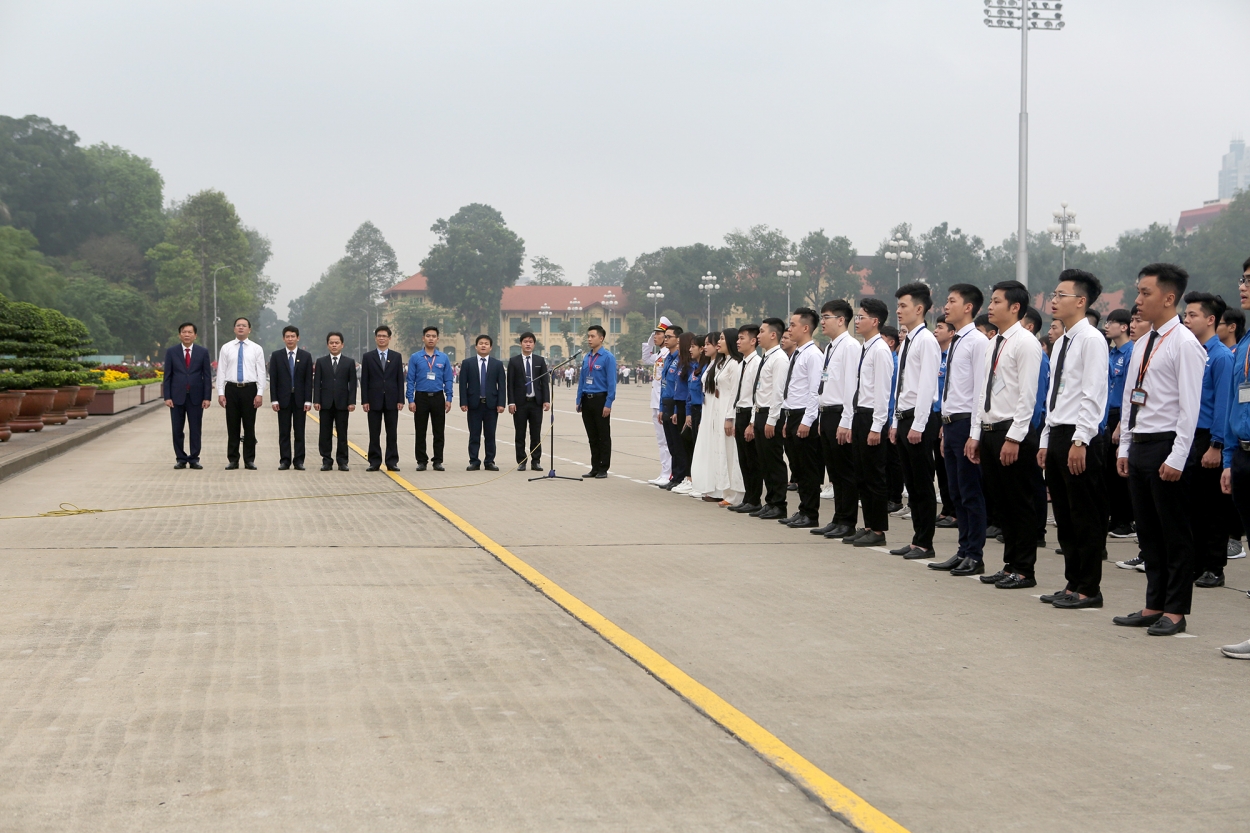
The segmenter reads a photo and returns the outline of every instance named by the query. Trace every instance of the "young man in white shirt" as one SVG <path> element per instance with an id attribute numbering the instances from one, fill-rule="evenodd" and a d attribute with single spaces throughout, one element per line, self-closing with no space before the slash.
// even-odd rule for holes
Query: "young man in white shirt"
<path id="1" fill-rule="evenodd" d="M 882 434 L 887 431 L 894 363 L 891 351 L 880 335 L 880 328 L 887 322 L 889 313 L 885 303 L 875 298 L 863 298 L 859 305 L 860 312 L 855 317 L 856 332 L 864 339 L 857 370 L 857 386 L 852 395 L 851 408 L 844 412 L 839 428 L 839 440 L 850 439 L 853 445 L 857 490 L 862 504 L 864 525 L 840 540 L 858 547 L 880 546 L 885 543 L 885 533 L 888 529 L 886 450 Z"/>
<path id="2" fill-rule="evenodd" d="M 822 469 L 817 420 L 819 415 L 818 392 L 824 357 L 813 341 L 813 334 L 819 321 L 817 312 L 802 306 L 792 314 L 788 330 L 794 349 L 791 355 L 783 389 L 782 400 L 785 413 L 785 447 L 795 481 L 798 485 L 799 505 L 797 512 L 784 522 L 788 527 L 813 529 L 819 527 L 818 523 Z"/>
<path id="3" fill-rule="evenodd" d="M 965 452 L 969 460 L 982 466 L 986 490 L 996 495 L 1004 544 L 1004 567 L 997 574 L 982 577 L 983 583 L 993 583 L 998 589 L 1024 589 L 1036 586 L 1035 571 L 1037 549 L 1035 503 L 1032 479 L 1037 461 L 1037 441 L 1030 437 L 1043 350 L 1038 340 L 1020 324 L 1029 303 L 1029 292 L 1019 281 L 1005 281 L 994 285 L 988 310 L 991 324 L 997 329 L 988 358 L 984 364 L 976 418 L 973 423 Z"/>
<path id="4" fill-rule="evenodd" d="M 909 559 L 932 558 L 937 510 L 933 461 L 940 425 L 931 408 L 937 399 L 938 378 L 941 362 L 941 349 L 934 335 L 926 326 L 925 317 L 932 306 L 930 288 L 924 283 L 912 283 L 898 289 L 896 311 L 900 328 L 906 328 L 898 366 L 894 415 L 890 433 L 900 455 L 913 527 L 912 542 L 890 552 Z"/>
<path id="5" fill-rule="evenodd" d="M 246 469 L 255 470 L 255 451 L 257 442 L 255 432 L 256 411 L 262 406 L 267 379 L 266 359 L 261 345 L 249 340 L 251 321 L 241 316 L 234 323 L 235 339 L 223 345 L 219 352 L 217 387 L 219 405 L 226 408 L 228 470 L 238 469 L 240 456 L 239 447 L 241 433 L 243 462 Z"/>
<path id="6" fill-rule="evenodd" d="M 1101 284 L 1095 276 L 1082 270 L 1069 269 L 1062 272 L 1051 300 L 1051 314 L 1063 323 L 1065 333 L 1052 347 L 1051 375 L 1047 395 L 1047 410 L 1036 460 L 1044 470 L 1054 512 L 1059 540 L 1065 563 L 1065 587 L 1057 593 L 1040 596 L 1042 601 L 1061 609 L 1102 608 L 1103 602 L 1100 585 L 1105 554 L 1109 512 L 1103 467 L 1106 456 L 1104 436 L 1099 430 L 1106 407 L 1108 352 L 1107 341 L 1100 332 L 1089 324 L 1086 312 L 1101 294 Z"/>
<path id="7" fill-rule="evenodd" d="M 860 347 L 849 331 L 853 313 L 850 304 L 841 298 L 824 303 L 821 309 L 821 331 L 831 339 L 824 352 L 818 396 L 820 411 L 819 428 L 823 460 L 834 494 L 834 512 L 830 524 L 810 532 L 832 539 L 840 539 L 854 533 L 858 512 L 858 496 L 854 475 L 854 459 L 850 439 L 839 441 L 838 428 L 854 394 L 857 378 Z"/>
<path id="8" fill-rule="evenodd" d="M 754 444 L 747 437 L 753 418 L 752 398 L 756 390 L 756 384 L 761 364 L 761 358 L 757 351 L 760 327 L 755 325 L 744 325 L 738 329 L 737 346 L 743 358 L 735 399 L 732 423 L 738 459 L 744 486 L 744 497 L 742 503 L 729 507 L 732 512 L 746 514 L 759 511 L 761 507 L 763 483 L 759 458 Z"/>
<path id="9" fill-rule="evenodd" d="M 1124 396 L 1117 472 L 1128 479 L 1147 580 L 1146 605 L 1139 611 L 1112 620 L 1119 626 L 1147 627 L 1150 635 L 1173 635 L 1184 632 L 1192 598 L 1194 548 L 1181 478 L 1198 421 L 1206 350 L 1177 317 L 1177 306 L 1184 295 L 1189 275 L 1178 266 L 1156 262 L 1139 271 L 1137 305 L 1142 320 L 1151 328 L 1135 345 L 1126 380 Z"/>
<path id="10" fill-rule="evenodd" d="M 764 351 L 753 391 L 754 419 L 746 434 L 747 441 L 755 445 L 766 490 L 762 508 L 748 514 L 766 520 L 779 520 L 787 518 L 787 469 L 783 454 L 782 432 L 778 425 L 781 415 L 781 405 L 785 374 L 788 368 L 788 359 L 779 345 L 786 326 L 779 318 L 767 318 L 762 323 L 759 335 L 759 345 Z"/>

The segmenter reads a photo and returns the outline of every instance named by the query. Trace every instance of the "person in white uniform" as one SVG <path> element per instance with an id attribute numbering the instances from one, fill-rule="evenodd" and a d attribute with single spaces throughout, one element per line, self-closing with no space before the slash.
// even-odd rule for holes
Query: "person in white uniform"
<path id="1" fill-rule="evenodd" d="M 652 426 L 655 431 L 661 469 L 660 475 L 649 482 L 655 485 L 663 485 L 671 479 L 671 457 L 660 418 L 661 406 L 662 367 L 664 360 L 668 355 L 668 349 L 663 346 L 664 336 L 671 324 L 667 317 L 661 317 L 652 335 L 642 346 L 642 363 L 652 366 L 651 396 Z"/>

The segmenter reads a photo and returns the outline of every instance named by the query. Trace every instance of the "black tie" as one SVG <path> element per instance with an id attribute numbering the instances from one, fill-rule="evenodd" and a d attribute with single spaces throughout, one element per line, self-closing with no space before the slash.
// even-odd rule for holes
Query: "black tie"
<path id="1" fill-rule="evenodd" d="M 852 405 L 853 409 L 858 408 L 858 401 L 860 390 L 862 375 L 862 368 L 868 347 L 866 343 L 861 350 L 861 356 L 858 367 L 857 374 L 857 384 L 853 399 Z"/>
<path id="2" fill-rule="evenodd" d="M 826 354 L 822 370 L 822 377 L 818 389 L 818 396 L 823 395 L 823 391 L 825 384 L 825 379 L 829 362 L 834 348 L 833 342 L 830 342 L 826 351 Z"/>
<path id="3" fill-rule="evenodd" d="M 896 403 L 901 397 L 901 392 L 903 388 L 903 383 L 907 357 L 913 338 L 914 337 L 908 337 L 904 339 L 904 344 L 898 368 L 898 377 L 896 386 L 895 397 Z"/>
<path id="4" fill-rule="evenodd" d="M 951 373 L 953 366 L 953 357 L 956 344 L 960 337 L 959 335 L 954 335 L 947 351 L 946 368 L 946 373 L 942 396 L 942 402 L 944 403 L 951 387 Z"/>
<path id="5" fill-rule="evenodd" d="M 991 406 L 993 382 L 996 374 L 996 365 L 1005 337 L 999 334 L 996 339 L 991 361 L 991 371 L 987 378 L 987 382 L 983 406 L 987 416 Z"/>
<path id="6" fill-rule="evenodd" d="M 485 389 L 487 365 L 486 359 L 482 358 L 480 366 L 480 391 L 484 396 Z"/>
<path id="7" fill-rule="evenodd" d="M 757 406 L 757 393 L 762 374 L 762 369 L 767 360 L 767 353 L 762 359 L 761 359 L 753 387 L 752 394 L 752 404 L 753 408 Z"/>
<path id="8" fill-rule="evenodd" d="M 1056 363 L 1051 396 L 1048 410 L 1053 412 L 1057 402 L 1061 383 L 1066 356 L 1071 340 L 1069 335 L 1063 336 L 1063 344 Z"/>
<path id="9" fill-rule="evenodd" d="M 787 375 L 783 391 L 783 406 L 786 399 L 788 399 L 788 393 L 793 372 L 797 359 L 801 351 L 800 349 L 796 349 L 790 359 Z"/>
<path id="10" fill-rule="evenodd" d="M 1145 349 L 1143 356 L 1142 364 L 1145 364 L 1151 355 L 1159 334 L 1157 330 L 1152 330 Z M 1131 404 L 1129 421 L 1128 425 L 1130 430 L 1134 428 L 1138 411 L 1140 406 L 1135 403 Z M 1144 379 L 1144 373 L 1139 370 L 1138 379 L 1136 387 L 1141 387 Z"/>
<path id="11" fill-rule="evenodd" d="M 746 362 L 744 357 L 743 366 L 744 364 L 743 371 L 740 375 L 739 381 L 733 407 L 736 409 L 737 405 L 741 398 L 741 392 L 745 376 L 745 370 Z"/>

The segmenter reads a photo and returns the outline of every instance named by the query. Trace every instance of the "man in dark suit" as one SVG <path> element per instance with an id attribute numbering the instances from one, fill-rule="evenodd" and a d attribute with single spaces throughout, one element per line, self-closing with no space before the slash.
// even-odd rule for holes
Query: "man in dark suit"
<path id="1" fill-rule="evenodd" d="M 210 355 L 204 347 L 194 344 L 198 333 L 196 325 L 190 322 L 179 325 L 179 345 L 168 348 L 165 358 L 162 388 L 164 402 L 171 411 L 173 443 L 176 456 L 175 469 L 203 469 L 199 461 L 203 412 L 211 406 L 212 394 L 212 373 Z M 184 452 L 184 423 L 190 427 L 190 454 Z"/>
<path id="2" fill-rule="evenodd" d="M 297 470 L 304 470 L 306 413 L 312 407 L 312 358 L 310 353 L 298 347 L 299 329 L 289 325 L 283 328 L 284 349 L 272 352 L 269 362 L 269 373 L 272 408 L 278 414 L 280 461 L 279 470 L 286 470 L 293 466 Z M 294 451 L 291 445 L 292 430 L 294 434 Z"/>
<path id="3" fill-rule="evenodd" d="M 511 357 L 508 364 L 507 375 L 508 410 L 513 415 L 515 430 L 515 445 L 518 471 L 524 471 L 526 466 L 526 439 L 527 427 L 529 434 L 529 455 L 533 471 L 541 471 L 541 434 L 542 412 L 550 410 L 549 378 L 544 358 L 533 354 L 537 338 L 530 331 L 520 335 L 521 354 Z"/>
<path id="4" fill-rule="evenodd" d="M 506 401 L 504 367 L 500 361 L 490 356 L 493 346 L 493 340 L 490 335 L 482 334 L 475 339 L 476 356 L 465 359 L 461 366 L 459 377 L 459 395 L 461 410 L 467 413 L 470 435 L 468 448 L 470 463 L 466 470 L 475 472 L 481 468 L 479 453 L 483 430 L 485 428 L 485 469 L 491 471 L 498 471 L 495 461 L 496 446 L 495 435 L 498 415 L 503 412 Z"/>
<path id="5" fill-rule="evenodd" d="M 316 360 L 312 385 L 312 405 L 320 414 L 319 450 L 322 459 L 321 471 L 332 471 L 332 431 L 336 433 L 338 438 L 336 458 L 340 471 L 349 471 L 347 442 L 349 413 L 354 411 L 357 393 L 356 362 L 349 357 L 342 356 L 343 336 L 338 332 L 332 332 L 326 337 L 329 354 Z"/>
<path id="6" fill-rule="evenodd" d="M 368 416 L 370 439 L 368 455 L 369 465 L 367 471 L 378 471 L 382 465 L 381 432 L 384 424 L 387 433 L 385 460 L 388 471 L 399 471 L 399 457 L 396 437 L 399 411 L 404 405 L 405 366 L 401 354 L 388 348 L 393 331 L 386 325 L 381 325 L 375 329 L 376 350 L 367 352 L 361 361 L 360 381 L 362 405 Z"/>

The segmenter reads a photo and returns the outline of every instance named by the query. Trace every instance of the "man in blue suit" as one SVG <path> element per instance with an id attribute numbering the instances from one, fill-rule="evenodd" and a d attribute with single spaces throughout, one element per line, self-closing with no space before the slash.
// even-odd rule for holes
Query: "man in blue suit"
<path id="1" fill-rule="evenodd" d="M 467 413 L 470 436 L 468 446 L 470 463 L 466 470 L 477 471 L 482 467 L 479 452 L 483 430 L 485 428 L 485 469 L 489 471 L 499 471 L 495 464 L 496 444 L 495 437 L 498 415 L 503 412 L 506 403 L 504 367 L 502 363 L 490 355 L 493 348 L 493 339 L 487 333 L 476 337 L 475 346 L 477 355 L 462 362 L 459 377 L 459 397 L 461 410 Z"/>
<path id="2" fill-rule="evenodd" d="M 200 455 L 203 412 L 210 407 L 212 398 L 212 371 L 209 353 L 205 348 L 195 343 L 198 333 L 196 325 L 190 322 L 179 325 L 179 345 L 168 348 L 165 356 L 162 389 L 163 400 L 171 412 L 173 444 L 177 460 L 175 469 L 202 469 L 199 459 Z M 190 426 L 190 454 L 184 452 L 184 424 Z"/>

